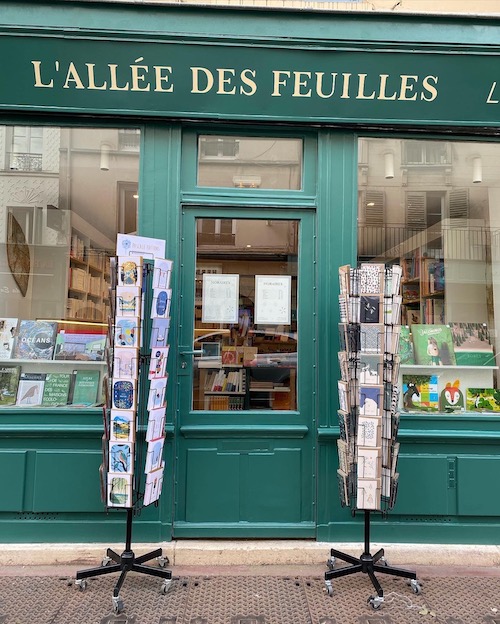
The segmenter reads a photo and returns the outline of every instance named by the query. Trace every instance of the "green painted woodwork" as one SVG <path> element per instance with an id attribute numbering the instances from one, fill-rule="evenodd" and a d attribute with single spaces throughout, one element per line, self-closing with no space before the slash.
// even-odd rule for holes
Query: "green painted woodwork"
<path id="1" fill-rule="evenodd" d="M 13 450 L 0 453 L 0 474 L 4 475 L 2 482 L 2 496 L 0 499 L 0 511 L 22 511 L 24 507 L 24 492 L 26 476 L 27 452 L 22 450 L 16 451 Z"/>

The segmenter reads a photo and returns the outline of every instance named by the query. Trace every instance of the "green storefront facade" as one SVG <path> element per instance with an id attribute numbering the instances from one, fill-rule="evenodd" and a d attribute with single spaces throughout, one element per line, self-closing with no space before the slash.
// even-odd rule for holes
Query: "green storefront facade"
<path id="1" fill-rule="evenodd" d="M 445 250 L 448 295 L 419 293 L 406 309 L 417 314 L 417 324 L 486 323 L 494 346 L 500 219 L 495 220 L 495 153 L 500 122 L 499 47 L 500 21 L 495 19 L 165 6 L 90 2 L 0 2 L 0 48 L 5 62 L 0 69 L 0 111 L 7 138 L 23 127 L 66 130 L 91 128 L 97 137 L 119 127 L 123 136 L 139 136 L 137 234 L 166 240 L 167 257 L 174 259 L 164 483 L 160 506 L 143 509 L 134 526 L 134 539 L 145 542 L 189 538 L 298 538 L 325 541 L 360 541 L 362 524 L 338 503 L 338 266 L 364 260 L 391 262 L 419 257 L 424 243 L 407 244 L 426 234 L 422 263 Z M 122 539 L 124 518 L 120 510 L 106 513 L 100 498 L 98 469 L 102 459 L 102 407 L 0 406 L 0 465 L 5 476 L 0 508 L 2 542 L 103 542 Z M 373 518 L 373 538 L 378 541 L 495 544 L 498 540 L 500 506 L 492 488 L 499 467 L 500 417 L 495 410 L 404 410 L 401 416 L 398 502 L 387 518 Z M 204 272 L 237 274 L 263 236 L 269 237 L 249 275 L 270 274 L 292 275 L 292 315 L 276 344 L 242 341 L 274 367 L 273 350 L 296 355 L 283 378 L 274 374 L 272 392 L 290 395 L 287 402 L 263 399 L 269 378 L 246 373 L 259 398 L 246 397 L 241 409 L 212 406 L 206 373 L 197 359 L 202 338 L 215 329 L 195 315 L 200 294 L 194 285 Z M 496 388 L 494 351 L 487 367 L 469 378 L 466 365 L 443 365 L 438 384 L 460 379 L 463 387 Z M 253 164 L 265 153 L 275 154 L 255 167 L 238 161 L 249 140 L 262 147 Z M 476 176 L 470 189 L 456 179 L 459 165 Z M 113 167 L 103 160 L 110 148 L 97 140 L 102 172 Z M 2 198 L 15 168 L 4 162 Z M 6 291 L 1 317 L 21 316 L 22 311 L 10 311 Z M 18 198 L 16 209 L 36 206 L 40 199 Z M 3 220 L 12 212 L 12 199 L 2 199 Z M 422 174 L 434 176 L 424 192 L 419 186 Z M 489 175 L 492 180 L 487 194 L 475 197 Z M 399 210 L 407 216 L 398 221 L 383 215 Z M 483 297 L 484 311 L 472 307 L 471 300 Z M 431 375 L 419 365 L 408 372 Z M 78 186 L 68 173 L 63 184 Z M 233 167 L 225 182 L 223 167 Z M 112 160 L 120 148 L 111 146 Z"/>

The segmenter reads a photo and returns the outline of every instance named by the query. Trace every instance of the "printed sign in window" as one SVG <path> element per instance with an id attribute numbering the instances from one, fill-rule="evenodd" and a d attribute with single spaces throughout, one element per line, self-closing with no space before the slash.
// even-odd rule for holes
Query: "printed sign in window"
<path id="1" fill-rule="evenodd" d="M 255 278 L 255 323 L 260 324 L 285 325 L 289 325 L 291 321 L 291 276 L 267 276 L 257 275 Z"/>
<path id="2" fill-rule="evenodd" d="M 211 322 L 220 323 L 238 323 L 238 315 L 239 283 L 239 275 L 235 274 L 210 274 L 204 273 L 203 278 L 202 309 L 202 322 L 207 323 Z"/>

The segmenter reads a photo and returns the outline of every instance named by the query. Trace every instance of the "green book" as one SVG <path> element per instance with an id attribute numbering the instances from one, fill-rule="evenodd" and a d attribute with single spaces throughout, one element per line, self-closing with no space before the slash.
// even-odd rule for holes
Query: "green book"
<path id="1" fill-rule="evenodd" d="M 100 374 L 99 370 L 85 370 L 84 369 L 74 371 L 74 380 L 72 400 L 72 405 L 95 405 L 97 401 L 100 378 Z"/>
<path id="2" fill-rule="evenodd" d="M 0 367 L 0 406 L 15 405 L 17 394 L 21 370 L 21 366 L 7 366 L 5 367 Z"/>
<path id="3" fill-rule="evenodd" d="M 48 373 L 46 376 L 42 401 L 42 406 L 59 406 L 66 405 L 68 402 L 71 379 L 71 373 Z"/>

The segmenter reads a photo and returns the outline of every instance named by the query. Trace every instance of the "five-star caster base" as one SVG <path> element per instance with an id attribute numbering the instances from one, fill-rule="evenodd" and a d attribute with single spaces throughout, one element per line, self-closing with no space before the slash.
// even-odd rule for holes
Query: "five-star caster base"
<path id="1" fill-rule="evenodd" d="M 377 572 L 409 579 L 409 583 L 414 593 L 421 594 L 421 586 L 417 580 L 415 572 L 389 566 L 384 557 L 384 551 L 382 548 L 373 555 L 370 554 L 370 512 L 365 510 L 365 536 L 364 553 L 358 558 L 352 556 L 335 549 L 331 549 L 331 555 L 327 562 L 328 570 L 325 574 L 325 584 L 328 595 L 333 595 L 333 588 L 332 579 L 339 578 L 360 572 L 368 575 L 377 593 L 377 596 L 370 596 L 367 601 L 370 606 L 375 610 L 379 609 L 383 603 L 384 599 L 384 595 L 383 590 L 375 574 Z M 335 563 L 337 558 L 351 564 L 351 566 L 346 566 L 334 570 Z"/>
<path id="2" fill-rule="evenodd" d="M 76 573 L 75 585 L 82 591 L 86 589 L 87 583 L 86 578 L 121 572 L 113 591 L 112 601 L 114 613 L 119 613 L 124 609 L 124 604 L 119 594 L 128 572 L 135 572 L 165 579 L 160 590 L 162 594 L 166 594 L 171 584 L 172 571 L 164 569 L 169 562 L 168 558 L 163 556 L 161 548 L 137 557 L 131 549 L 131 532 L 133 509 L 127 509 L 127 533 L 125 550 L 120 555 L 108 547 L 100 567 L 80 571 Z M 154 559 L 158 560 L 159 568 L 155 568 L 143 564 Z"/>

